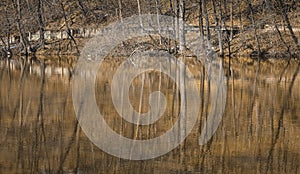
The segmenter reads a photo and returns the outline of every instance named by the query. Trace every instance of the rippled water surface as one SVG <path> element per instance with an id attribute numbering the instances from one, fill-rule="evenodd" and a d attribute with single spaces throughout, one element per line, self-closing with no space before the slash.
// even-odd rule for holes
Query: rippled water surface
<path id="1" fill-rule="evenodd" d="M 77 122 L 72 100 L 72 89 L 74 65 L 60 62 L 55 64 L 44 61 L 40 61 L 28 63 L 21 61 L 0 61 L 0 74 L 0 173 L 164 173 L 300 173 L 300 76 L 298 72 L 298 62 L 292 60 L 290 64 L 284 61 L 262 61 L 259 67 L 257 62 L 247 59 L 231 62 L 231 76 L 227 76 L 227 96 L 225 112 L 222 121 L 212 139 L 205 145 L 198 145 L 199 136 L 210 107 L 209 90 L 207 75 L 200 63 L 192 59 L 187 59 L 186 62 L 195 76 L 201 96 L 198 120 L 192 131 L 184 142 L 170 152 L 162 156 L 148 160 L 134 161 L 121 159 L 108 154 L 97 147 L 86 136 Z M 116 132 L 128 138 L 141 139 L 153 138 L 161 135 L 172 127 L 176 121 L 179 112 L 180 100 L 178 89 L 173 81 L 169 79 L 167 75 L 156 72 L 147 72 L 134 79 L 129 90 L 129 97 L 132 105 L 136 111 L 147 112 L 149 108 L 148 103 L 150 93 L 159 90 L 165 94 L 167 102 L 167 107 L 162 117 L 154 124 L 146 126 L 136 126 L 122 119 L 114 108 L 111 97 L 111 78 L 122 61 L 118 59 L 108 59 L 101 65 L 96 82 L 96 96 L 98 108 L 109 126 Z"/>

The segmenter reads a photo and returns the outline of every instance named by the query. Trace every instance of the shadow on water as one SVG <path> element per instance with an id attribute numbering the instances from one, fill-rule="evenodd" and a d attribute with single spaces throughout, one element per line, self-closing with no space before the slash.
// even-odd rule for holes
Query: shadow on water
<path id="1" fill-rule="evenodd" d="M 300 173 L 300 116 L 300 80 L 298 75 L 300 64 L 292 60 L 288 66 L 285 62 L 276 61 L 272 62 L 266 61 L 259 64 L 246 61 L 231 61 L 231 75 L 227 80 L 227 97 L 225 113 L 216 133 L 208 143 L 202 146 L 198 145 L 198 139 L 210 108 L 210 91 L 211 85 L 201 64 L 190 59 L 185 60 L 196 77 L 201 95 L 200 110 L 197 123 L 191 133 L 181 145 L 165 155 L 153 159 L 141 161 L 134 161 L 119 159 L 104 152 L 92 143 L 81 130 L 76 118 L 72 100 L 72 75 L 75 64 L 60 57 L 54 64 L 46 59 L 35 60 L 0 61 L 0 76 L 1 80 L 0 101 L 0 173 Z M 128 138 L 145 139 L 160 136 L 176 122 L 179 111 L 180 100 L 178 88 L 167 76 L 161 73 L 151 72 L 140 75 L 133 81 L 129 91 L 130 100 L 134 108 L 138 111 L 146 112 L 149 108 L 147 104 L 150 92 L 161 90 L 167 98 L 167 108 L 164 114 L 157 123 L 147 126 L 135 126 L 120 118 L 112 103 L 110 87 L 112 76 L 122 61 L 107 59 L 102 64 L 98 74 L 96 84 L 97 104 L 107 123 L 113 130 Z"/>

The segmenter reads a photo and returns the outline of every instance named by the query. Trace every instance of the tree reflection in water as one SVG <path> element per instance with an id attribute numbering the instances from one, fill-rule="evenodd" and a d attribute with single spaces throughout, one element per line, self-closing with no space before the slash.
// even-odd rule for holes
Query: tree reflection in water
<path id="1" fill-rule="evenodd" d="M 285 62 L 276 61 L 272 63 L 262 62 L 260 66 L 246 58 L 244 62 L 231 61 L 231 75 L 227 80 L 227 103 L 222 122 L 213 138 L 206 145 L 198 146 L 198 139 L 202 129 L 205 118 L 210 109 L 208 92 L 209 82 L 201 64 L 190 60 L 185 60 L 192 64 L 191 69 L 196 75 L 199 82 L 199 89 L 202 95 L 198 123 L 185 141 L 177 148 L 163 156 L 154 159 L 142 161 L 134 161 L 119 159 L 107 154 L 91 143 L 82 131 L 76 119 L 72 101 L 72 70 L 74 66 L 63 62 L 53 65 L 46 60 L 42 61 L 1 61 L 0 76 L 1 80 L 0 97 L 0 173 L 7 173 L 140 173 L 197 173 L 299 173 L 300 149 L 300 122 L 299 115 L 300 107 L 299 79 L 297 62 L 291 63 L 287 68 Z M 136 110 L 147 111 L 148 94 L 159 89 L 165 94 L 168 102 L 168 107 L 162 118 L 155 124 L 148 126 L 135 126 L 121 119 L 113 108 L 110 92 L 111 77 L 121 62 L 109 59 L 104 61 L 99 73 L 96 85 L 97 92 L 97 103 L 108 124 L 117 132 L 129 138 L 145 139 L 161 135 L 173 125 L 177 118 L 180 103 L 179 92 L 172 81 L 161 73 L 152 72 L 136 77 L 130 89 L 130 99 Z M 143 90 L 143 98 L 139 98 Z"/>

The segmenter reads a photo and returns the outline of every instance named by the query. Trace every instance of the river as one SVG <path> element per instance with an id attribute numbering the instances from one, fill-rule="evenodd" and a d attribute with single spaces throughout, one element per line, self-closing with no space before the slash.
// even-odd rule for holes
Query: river
<path id="1" fill-rule="evenodd" d="M 282 60 L 272 60 L 262 61 L 259 66 L 256 60 L 242 58 L 231 61 L 231 76 L 227 76 L 226 81 L 227 88 L 226 105 L 221 123 L 210 141 L 202 146 L 198 142 L 204 122 L 210 107 L 207 97 L 208 93 L 207 76 L 202 65 L 197 61 L 189 59 L 185 61 L 190 67 L 195 76 L 201 96 L 198 119 L 190 134 L 179 146 L 164 155 L 149 160 L 134 160 L 122 159 L 109 154 L 97 147 L 82 130 L 76 119 L 76 114 L 73 104 L 72 91 L 75 63 L 68 61 L 58 61 L 54 63 L 48 60 L 27 62 L 14 60 L 8 61 L 0 61 L 0 173 L 300 173 L 300 76 L 298 72 L 298 61 L 291 60 L 290 64 Z M 147 72 L 135 78 L 129 90 L 129 97 L 134 109 L 145 113 L 149 108 L 147 103 L 150 92 L 160 90 L 165 94 L 167 102 L 167 108 L 163 116 L 154 124 L 138 127 L 120 118 L 113 104 L 111 94 L 111 80 L 122 59 L 106 59 L 101 66 L 96 81 L 95 89 L 98 108 L 109 126 L 116 132 L 128 138 L 145 139 L 159 136 L 172 127 L 177 118 L 180 101 L 179 94 L 174 82 L 165 75 L 157 72 Z M 225 62 L 225 68 L 229 65 Z"/>

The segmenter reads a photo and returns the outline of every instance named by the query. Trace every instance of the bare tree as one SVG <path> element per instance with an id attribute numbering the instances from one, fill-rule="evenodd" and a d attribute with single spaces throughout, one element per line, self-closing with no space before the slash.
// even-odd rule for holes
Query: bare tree
<path id="1" fill-rule="evenodd" d="M 215 21 L 215 27 L 218 28 L 218 36 L 219 46 L 220 56 L 224 56 L 223 46 L 222 39 L 223 41 L 222 34 L 222 15 L 221 2 L 218 2 L 219 6 L 219 18 L 221 19 L 218 19 L 216 9 L 217 11 L 216 2 L 215 0 L 212 0 L 213 4 L 214 19 Z"/>
<path id="2" fill-rule="evenodd" d="M 118 0 L 119 12 L 119 17 L 121 21 L 122 22 L 123 22 L 122 11 L 122 0 Z"/>
<path id="3" fill-rule="evenodd" d="M 138 10 L 139 20 L 141 29 L 143 29 L 143 24 L 141 16 L 141 11 L 140 0 L 137 0 Z M 121 14 L 121 13 L 120 12 L 120 14 Z"/>
<path id="4" fill-rule="evenodd" d="M 300 52 L 300 46 L 298 40 L 298 39 L 295 34 L 291 25 L 288 15 L 289 14 L 285 12 L 285 9 L 284 4 L 282 0 L 277 0 L 279 1 L 282 12 L 283 18 L 284 16 L 284 21 L 286 22 L 287 26 L 288 29 L 291 35 L 294 42 L 297 47 L 297 48 Z"/>
<path id="5" fill-rule="evenodd" d="M 12 25 L 9 19 L 8 5 L 4 5 L 3 8 L 5 9 L 0 9 L 6 12 L 5 13 L 5 19 L 3 19 L 4 26 L 3 27 L 2 29 L 1 27 L 1 32 L 0 34 L 4 34 L 1 36 L 0 37 L 1 41 L 4 47 L 3 48 L 5 51 L 6 52 L 5 55 L 8 56 L 7 54 L 11 54 L 10 55 L 12 54 L 10 43 L 11 45 L 11 32 L 12 26 L 10 25 Z"/>
<path id="6" fill-rule="evenodd" d="M 250 9 L 250 14 L 251 18 L 252 26 L 254 30 L 254 34 L 256 45 L 257 45 L 258 55 L 259 59 L 262 56 L 261 47 L 258 37 L 257 31 L 257 27 L 254 17 L 254 13 L 252 5 L 253 4 L 249 1 L 251 0 L 247 0 L 249 11 Z"/>
<path id="7" fill-rule="evenodd" d="M 40 46 L 43 47 L 44 47 L 45 41 L 44 34 L 45 32 L 43 18 L 43 12 L 42 14 L 43 9 L 43 5 L 42 0 L 38 0 L 37 11 L 37 18 L 39 26 L 39 32 L 40 36 L 39 38 L 40 42 Z"/>
<path id="8" fill-rule="evenodd" d="M 230 42 L 233 38 L 233 29 L 234 31 L 233 27 L 234 25 L 233 20 L 234 12 L 233 7 L 234 1 L 232 0 L 230 0 L 230 29 L 231 27 L 230 34 Z"/>
<path id="9" fill-rule="evenodd" d="M 293 56 L 291 52 L 290 47 L 283 37 L 283 36 L 280 30 L 279 29 L 278 25 L 275 18 L 272 18 L 273 23 L 275 27 L 276 31 L 277 32 L 282 43 L 284 43 L 284 44 L 287 49 L 288 55 L 289 53 L 290 58 Z M 270 13 L 273 15 L 274 12 L 273 11 L 271 6 L 272 6 L 271 2 L 270 2 L 266 0 L 267 7 Z"/>
<path id="10" fill-rule="evenodd" d="M 199 18 L 198 16 L 199 20 L 199 27 L 200 33 L 201 43 L 203 46 L 204 36 L 203 21 L 203 13 L 202 4 L 202 0 L 199 0 Z"/>
<path id="11" fill-rule="evenodd" d="M 212 40 L 211 39 L 210 31 L 209 18 L 209 17 L 207 9 L 207 0 L 202 0 L 203 3 L 202 4 L 203 12 L 205 16 L 206 30 L 206 32 L 207 36 L 206 36 L 208 41 Z"/>
<path id="12" fill-rule="evenodd" d="M 74 44 L 77 52 L 79 55 L 79 50 L 77 44 L 77 43 L 71 32 L 70 26 L 69 24 L 65 10 L 64 4 L 63 4 L 62 0 L 60 0 L 60 4 L 63 16 L 64 21 L 65 23 L 66 31 L 69 37 L 70 37 Z"/>
<path id="13" fill-rule="evenodd" d="M 180 24 L 179 29 L 179 42 L 180 40 L 179 50 L 183 51 L 183 49 L 184 51 L 186 46 L 185 39 L 185 28 L 184 24 L 185 18 L 185 2 L 184 0 L 180 0 L 179 5 L 179 19 L 180 23 L 178 24 Z"/>
<path id="14" fill-rule="evenodd" d="M 16 19 L 15 19 L 18 31 L 20 36 L 20 40 L 22 44 L 22 50 L 24 50 L 26 55 L 28 55 L 29 51 L 31 50 L 30 45 L 30 44 L 26 35 L 26 33 L 23 27 L 22 20 L 22 8 L 20 2 L 20 0 L 13 0 L 13 6 L 15 11 Z"/>
<path id="15" fill-rule="evenodd" d="M 158 0 L 155 0 L 156 8 L 157 22 L 158 24 L 159 34 L 161 34 L 161 29 L 159 16 L 160 14 L 160 9 Z M 159 42 L 160 46 L 162 43 L 162 37 L 160 37 Z"/>
<path id="16" fill-rule="evenodd" d="M 77 0 L 77 3 L 82 13 L 86 18 L 87 14 L 87 10 L 85 6 L 83 5 L 83 1 L 81 0 Z"/>

